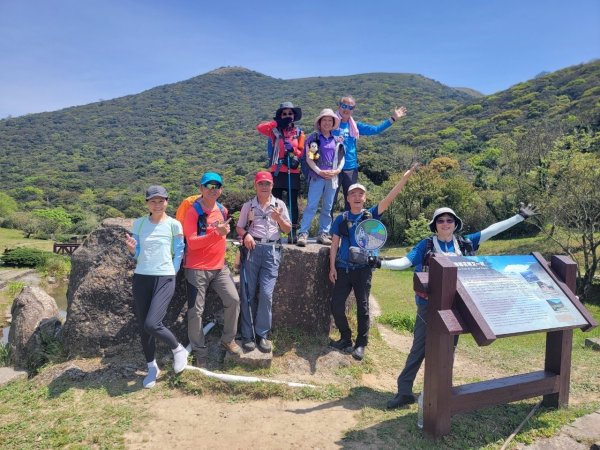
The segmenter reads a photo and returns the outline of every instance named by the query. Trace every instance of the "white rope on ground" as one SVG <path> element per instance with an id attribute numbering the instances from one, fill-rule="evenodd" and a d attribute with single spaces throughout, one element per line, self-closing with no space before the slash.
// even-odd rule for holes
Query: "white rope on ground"
<path id="1" fill-rule="evenodd" d="M 205 375 L 209 377 L 218 379 L 222 381 L 229 382 L 237 382 L 252 383 L 261 382 L 277 384 L 284 384 L 291 387 L 305 387 L 316 388 L 317 386 L 313 385 L 293 382 L 289 382 L 255 377 L 235 375 L 215 373 L 205 369 L 187 365 L 184 370 L 191 370 L 198 371 Z"/>
<path id="2" fill-rule="evenodd" d="M 515 430 L 507 439 L 504 443 L 500 450 L 506 450 L 506 449 L 508 445 L 511 441 L 518 433 L 525 424 L 533 415 L 536 411 L 541 405 L 543 400 L 540 400 L 534 407 L 527 416 Z"/>
<path id="3" fill-rule="evenodd" d="M 255 377 L 221 374 L 209 371 L 205 369 L 187 365 L 184 369 L 199 371 L 206 376 L 228 382 L 242 382 L 249 383 L 262 382 L 278 384 L 285 384 L 291 387 L 308 387 L 315 388 L 316 386 L 308 384 L 280 381 L 279 380 L 263 379 Z M 203 329 L 204 336 L 214 327 L 216 322 L 211 320 Z M 191 344 L 188 344 L 187 351 L 191 353 Z"/>

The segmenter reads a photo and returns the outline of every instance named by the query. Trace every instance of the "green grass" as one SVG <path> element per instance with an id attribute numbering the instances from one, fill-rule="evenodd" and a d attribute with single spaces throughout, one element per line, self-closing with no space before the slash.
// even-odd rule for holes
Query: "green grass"
<path id="1" fill-rule="evenodd" d="M 23 232 L 19 230 L 3 228 L 0 228 L 0 252 L 7 248 L 25 247 L 29 247 L 47 251 L 52 251 L 53 247 L 53 241 L 49 240 L 29 239 L 24 238 Z"/>
<path id="2" fill-rule="evenodd" d="M 144 426 L 149 411 L 142 406 L 178 392 L 188 395 L 210 396 L 216 407 L 222 402 L 245 403 L 244 407 L 253 408 L 252 401 L 273 397 L 289 401 L 307 399 L 323 403 L 324 408 L 338 406 L 356 411 L 357 425 L 345 432 L 340 444 L 354 449 L 370 445 L 377 448 L 444 449 L 498 449 L 536 403 L 537 399 L 496 406 L 469 413 L 453 416 L 451 434 L 435 442 L 426 439 L 416 425 L 416 404 L 402 410 L 388 411 L 383 406 L 393 392 L 371 387 L 364 380 L 376 380 L 382 376 L 395 377 L 402 366 L 405 355 L 387 344 L 373 326 L 365 359 L 361 364 L 351 360 L 347 366 L 319 370 L 318 387 L 300 389 L 267 383 L 224 383 L 187 370 L 179 376 L 167 375 L 167 382 L 152 390 L 138 390 L 130 379 L 89 377 L 96 382 L 81 381 L 77 376 L 61 375 L 47 386 L 34 380 L 17 382 L 0 387 L 0 448 L 123 448 L 125 431 Z M 537 438 L 554 435 L 561 426 L 600 408 L 600 353 L 584 347 L 585 338 L 600 335 L 597 328 L 588 334 L 575 330 L 572 359 L 571 406 L 560 410 L 540 409 L 518 435 L 516 441 L 528 444 Z M 457 352 L 461 360 L 489 369 L 490 373 L 524 373 L 543 368 L 545 337 L 543 332 L 496 340 L 491 346 L 479 347 L 469 335 L 461 336 Z M 277 378 L 297 381 L 287 363 L 294 355 L 315 362 L 324 352 L 328 338 L 280 328 L 274 333 L 275 357 L 270 369 L 250 369 L 239 366 L 226 366 L 223 372 L 270 378 Z M 377 299 L 384 316 L 400 319 L 399 329 L 406 329 L 416 310 L 412 288 L 413 271 L 376 270 L 371 291 Z M 482 253 L 500 253 L 505 241 L 496 241 L 496 246 L 485 247 Z M 600 319 L 600 306 L 586 305 L 596 319 Z M 401 256 L 407 249 L 387 249 L 387 254 Z M 467 376 L 456 383 L 478 381 L 477 376 Z M 525 244 L 517 239 L 511 248 L 520 248 Z M 356 318 L 350 315 L 351 328 L 356 329 Z M 51 364 L 41 369 L 41 375 L 53 368 Z"/>
<path id="3" fill-rule="evenodd" d="M 40 386 L 30 381 L 16 381 L 0 388 L 0 448 L 7 449 L 85 448 L 124 448 L 124 433 L 130 428 L 133 418 L 140 413 L 124 399 L 111 400 L 102 386 L 80 386 L 79 389 L 72 386 L 61 385 L 59 380 L 47 386 Z"/>

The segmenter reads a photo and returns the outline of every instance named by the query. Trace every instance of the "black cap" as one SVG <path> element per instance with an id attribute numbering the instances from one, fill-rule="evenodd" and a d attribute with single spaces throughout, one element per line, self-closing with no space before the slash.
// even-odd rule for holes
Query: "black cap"
<path id="1" fill-rule="evenodd" d="M 149 187 L 146 191 L 146 200 L 148 200 L 154 197 L 161 197 L 167 199 L 169 198 L 167 191 L 164 187 L 158 185 L 154 185 Z"/>

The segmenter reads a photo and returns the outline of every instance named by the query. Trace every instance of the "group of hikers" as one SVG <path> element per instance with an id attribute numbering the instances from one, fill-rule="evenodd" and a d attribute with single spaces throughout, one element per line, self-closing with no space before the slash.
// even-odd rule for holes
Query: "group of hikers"
<path id="1" fill-rule="evenodd" d="M 370 327 L 369 298 L 373 269 L 378 268 L 401 270 L 414 266 L 416 271 L 426 271 L 432 254 L 473 255 L 481 243 L 535 214 L 536 210 L 530 205 L 521 204 L 518 214 L 478 232 L 461 236 L 462 220 L 450 207 L 436 209 L 429 224 L 432 236 L 422 240 L 404 258 L 384 260 L 360 250 L 355 235 L 356 228 L 366 219 L 379 219 L 418 168 L 418 163 L 411 166 L 385 197 L 373 207 L 366 209 L 367 189 L 358 182 L 358 164 L 356 144 L 359 137 L 381 133 L 406 114 L 405 107 L 395 108 L 390 118 L 375 126 L 353 120 L 355 99 L 348 96 L 341 98 L 337 111 L 323 109 L 314 121 L 315 132 L 306 137 L 295 124 L 302 116 L 302 110 L 286 101 L 277 109 L 273 120 L 260 123 L 256 130 L 269 138 L 270 170 L 257 172 L 254 179 L 255 196 L 243 205 L 235 228 L 240 241 L 240 291 L 239 295 L 225 260 L 226 238 L 231 229 L 229 213 L 218 201 L 224 186 L 222 176 L 214 172 L 204 173 L 200 180 L 200 195 L 186 206 L 181 223 L 167 215 L 169 193 L 161 186 L 149 186 L 145 197 L 149 215 L 136 219 L 126 241 L 127 248 L 137 261 L 133 279 L 134 305 L 148 370 L 142 384 L 146 388 L 153 387 L 160 372 L 155 359 L 155 342 L 157 338 L 168 344 L 173 353 L 175 374 L 186 368 L 189 353 L 162 322 L 175 289 L 176 274 L 183 262 L 188 296 L 188 334 L 195 367 L 206 368 L 208 353 L 202 327 L 202 319 L 207 291 L 211 286 L 223 302 L 224 322 L 220 344 L 225 351 L 235 354 L 256 350 L 269 353 L 273 348 L 269 336 L 272 326 L 273 293 L 281 261 L 282 235 L 288 235 L 288 243 L 306 247 L 312 219 L 321 205 L 316 243 L 330 246 L 328 279 L 334 284 L 330 307 L 340 338 L 328 344 L 331 348 L 350 354 L 359 361 L 364 358 Z M 414 403 L 413 384 L 425 356 L 425 342 L 427 298 L 426 293 L 416 293 L 417 312 L 413 343 L 404 368 L 398 378 L 398 393 L 386 404 L 389 409 Z M 301 164 L 304 159 L 308 167 L 308 189 L 307 204 L 300 222 L 298 210 Z M 358 328 L 354 340 L 346 314 L 346 301 L 352 290 L 356 298 Z M 345 211 L 333 219 L 333 206 L 341 186 L 345 202 Z M 241 346 L 235 342 L 240 320 Z"/>

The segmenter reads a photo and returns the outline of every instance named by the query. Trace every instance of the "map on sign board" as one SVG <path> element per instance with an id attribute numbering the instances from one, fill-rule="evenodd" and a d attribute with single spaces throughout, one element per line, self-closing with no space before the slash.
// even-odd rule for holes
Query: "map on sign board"
<path id="1" fill-rule="evenodd" d="M 451 256 L 447 258 L 458 268 L 457 275 L 458 279 L 476 305 L 492 331 L 497 336 L 538 331 L 580 327 L 588 323 L 561 288 L 544 269 L 533 255 L 506 255 L 502 256 Z"/>

